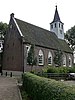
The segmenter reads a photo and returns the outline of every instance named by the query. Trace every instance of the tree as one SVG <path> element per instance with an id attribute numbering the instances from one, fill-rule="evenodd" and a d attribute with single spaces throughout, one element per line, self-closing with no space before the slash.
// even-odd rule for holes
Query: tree
<path id="1" fill-rule="evenodd" d="M 27 64 L 32 66 L 33 68 L 33 65 L 36 65 L 37 61 L 36 57 L 33 55 L 35 54 L 34 51 L 34 45 L 31 45 L 30 49 L 28 53 L 27 62 Z M 31 70 L 32 70 L 32 69 L 31 68 Z"/>
<path id="2" fill-rule="evenodd" d="M 53 60 L 56 67 L 57 66 L 61 66 L 62 64 L 62 54 L 63 54 L 61 50 L 57 50 L 56 52 L 55 50 L 55 55 Z"/>
<path id="3" fill-rule="evenodd" d="M 5 35 L 8 27 L 7 23 L 0 22 L 0 35 Z"/>
<path id="4" fill-rule="evenodd" d="M 6 23 L 0 22 L 0 40 L 3 46 L 3 42 L 4 36 L 6 33 L 8 26 Z M 3 58 L 2 60 L 3 56 L 3 52 L 0 52 L 0 73 L 2 69 L 2 62 Z"/>
<path id="5" fill-rule="evenodd" d="M 66 32 L 65 37 L 67 41 L 68 39 L 68 44 L 70 45 L 72 49 L 74 49 L 75 43 L 75 26 L 74 26 Z"/>

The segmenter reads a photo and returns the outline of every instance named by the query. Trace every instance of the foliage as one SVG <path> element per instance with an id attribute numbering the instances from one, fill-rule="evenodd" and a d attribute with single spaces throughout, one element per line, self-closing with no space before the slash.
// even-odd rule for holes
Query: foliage
<path id="1" fill-rule="evenodd" d="M 70 86 L 61 82 L 50 79 L 45 78 L 37 76 L 33 74 L 29 73 L 25 73 L 23 77 L 23 86 L 25 90 L 29 95 L 32 99 L 30 100 L 75 100 L 75 86 Z"/>
<path id="2" fill-rule="evenodd" d="M 64 80 L 68 79 L 68 77 L 70 69 L 69 67 L 62 67 L 64 66 L 60 67 L 48 66 L 44 68 L 43 69 L 41 74 L 37 74 L 43 77 L 47 77 L 52 79 L 59 80 L 64 79 Z"/>
<path id="3" fill-rule="evenodd" d="M 1 59 L 2 61 L 1 56 L 1 52 L 0 55 L 0 65 L 1 63 Z"/>
<path id="4" fill-rule="evenodd" d="M 7 23 L 0 22 L 0 35 L 5 35 L 8 27 Z"/>
<path id="5" fill-rule="evenodd" d="M 1 52 L 0 55 L 0 74 L 2 71 L 2 64 L 3 56 L 3 52 Z"/>
<path id="6" fill-rule="evenodd" d="M 31 45 L 31 47 L 28 53 L 27 61 L 28 65 L 32 65 L 30 66 L 36 65 L 37 61 L 37 60 L 34 56 L 34 45 Z"/>
<path id="7" fill-rule="evenodd" d="M 65 37 L 69 42 L 69 45 L 72 45 L 72 49 L 75 44 L 75 26 L 74 26 L 66 32 Z"/>
<path id="8" fill-rule="evenodd" d="M 75 73 L 75 67 L 69 67 L 68 69 L 69 73 Z"/>
<path id="9" fill-rule="evenodd" d="M 62 60 L 62 51 L 61 50 L 57 50 L 56 52 L 55 50 L 55 55 L 53 60 L 55 64 L 55 66 L 61 66 Z"/>
<path id="10" fill-rule="evenodd" d="M 52 67 L 54 68 L 50 67 L 47 71 L 47 73 L 68 73 L 67 67 Z"/>
<path id="11" fill-rule="evenodd" d="M 27 91 L 24 91 L 23 87 L 19 87 L 20 89 L 21 94 L 22 98 L 22 100 L 29 100 L 28 95 L 26 92 Z"/>
<path id="12" fill-rule="evenodd" d="M 44 73 L 46 69 L 47 74 L 48 73 L 68 73 L 69 72 L 68 67 L 59 67 L 47 66 L 49 67 L 45 68 Z"/>
<path id="13" fill-rule="evenodd" d="M 64 66 L 60 67 L 48 66 L 42 69 L 44 70 L 41 70 L 45 73 L 67 73 L 65 74 L 70 73 L 75 73 L 75 67 L 62 67 Z"/>

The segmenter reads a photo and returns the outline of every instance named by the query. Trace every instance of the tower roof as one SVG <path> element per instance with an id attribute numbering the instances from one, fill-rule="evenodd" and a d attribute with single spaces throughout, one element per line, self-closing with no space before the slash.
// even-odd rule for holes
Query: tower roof
<path id="1" fill-rule="evenodd" d="M 57 5 L 56 4 L 55 15 L 54 13 L 54 18 L 52 22 L 52 23 L 55 22 L 61 22 L 62 23 L 60 19 L 59 14 L 57 9 Z"/>

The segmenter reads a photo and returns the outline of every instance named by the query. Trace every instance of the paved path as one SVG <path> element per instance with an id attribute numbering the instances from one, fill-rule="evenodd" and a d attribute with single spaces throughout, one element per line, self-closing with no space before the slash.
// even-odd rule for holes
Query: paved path
<path id="1" fill-rule="evenodd" d="M 0 100 L 20 100 L 19 89 L 18 88 L 16 79 L 9 77 L 1 77 L 0 75 Z"/>

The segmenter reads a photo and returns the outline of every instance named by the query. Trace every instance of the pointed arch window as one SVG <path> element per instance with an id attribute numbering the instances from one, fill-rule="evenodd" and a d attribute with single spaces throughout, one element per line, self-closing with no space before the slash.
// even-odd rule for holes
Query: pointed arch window
<path id="1" fill-rule="evenodd" d="M 69 57 L 69 67 L 72 67 L 72 60 L 70 56 Z"/>
<path id="2" fill-rule="evenodd" d="M 49 50 L 48 57 L 48 65 L 52 65 L 52 55 L 50 51 Z"/>
<path id="3" fill-rule="evenodd" d="M 63 66 L 66 66 L 66 57 L 67 56 L 63 55 Z"/>
<path id="4" fill-rule="evenodd" d="M 44 55 L 42 50 L 39 50 L 39 65 L 44 65 Z"/>
<path id="5" fill-rule="evenodd" d="M 27 56 L 28 58 L 28 54 L 31 47 L 31 45 L 26 45 L 27 52 Z"/>

